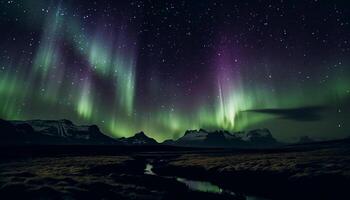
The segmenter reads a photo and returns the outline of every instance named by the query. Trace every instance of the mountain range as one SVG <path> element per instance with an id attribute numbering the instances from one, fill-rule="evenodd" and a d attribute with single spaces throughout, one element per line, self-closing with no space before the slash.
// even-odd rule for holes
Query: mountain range
<path id="1" fill-rule="evenodd" d="M 60 120 L 44 120 L 12 121 L 0 120 L 0 145 L 35 145 L 39 144 L 46 145 L 61 145 L 63 144 L 76 145 L 160 145 L 195 147 L 208 147 L 231 148 L 268 148 L 280 145 L 272 135 L 268 129 L 258 129 L 249 131 L 246 133 L 243 132 L 231 133 L 227 131 L 207 131 L 203 129 L 197 130 L 187 130 L 184 135 L 176 140 L 167 140 L 162 143 L 158 143 L 155 139 L 149 137 L 143 132 L 136 133 L 134 136 L 126 138 L 124 137 L 115 139 L 108 136 L 104 135 L 96 125 L 85 125 L 79 126 L 68 120 L 64 119 Z"/>
<path id="2" fill-rule="evenodd" d="M 231 133 L 227 131 L 215 131 L 211 132 L 203 129 L 198 130 L 189 130 L 185 132 L 184 136 L 176 140 L 168 140 L 164 141 L 164 144 L 171 145 L 179 146 L 210 147 L 219 147 L 250 148 L 258 148 L 273 147 L 281 144 L 272 136 L 272 135 L 268 129 L 258 129 L 249 131 L 246 133 L 243 132 Z"/>
<path id="3" fill-rule="evenodd" d="M 78 144 L 117 144 L 117 141 L 103 134 L 96 125 L 77 126 L 70 121 L 65 119 L 60 120 L 39 120 L 17 121 L 12 121 L 0 120 L 0 144 L 5 145 L 39 144 L 45 145 L 48 144 L 55 144 L 59 145 L 64 144 L 71 144 L 69 145 Z"/>
<path id="4" fill-rule="evenodd" d="M 122 144 L 127 145 L 155 145 L 160 144 L 154 139 L 149 137 L 143 132 L 138 132 L 140 133 L 136 133 L 134 136 L 130 137 L 127 138 L 123 137 L 119 139 L 118 139 Z"/>

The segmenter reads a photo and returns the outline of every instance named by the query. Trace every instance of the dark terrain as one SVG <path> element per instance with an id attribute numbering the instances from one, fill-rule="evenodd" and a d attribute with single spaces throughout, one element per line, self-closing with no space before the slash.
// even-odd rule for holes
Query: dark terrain
<path id="1" fill-rule="evenodd" d="M 33 199 L 157 199 L 187 199 L 191 198 L 214 199 L 337 199 L 350 197 L 347 188 L 350 182 L 350 140 L 339 140 L 337 141 L 289 146 L 277 149 L 253 150 L 213 149 L 185 149 L 163 146 L 124 147 L 110 146 L 90 146 L 20 147 L 2 147 L 1 151 L 0 178 L 0 193 L 1 199 L 16 199 L 20 198 Z M 178 177 L 209 182 L 221 188 L 219 193 L 194 191 L 173 177 Z M 146 164 L 152 164 L 155 175 L 145 174 Z M 45 149 L 49 149 L 44 154 Z"/>
<path id="2" fill-rule="evenodd" d="M 113 139 L 101 133 L 97 126 L 78 126 L 67 120 L 52 120 L 10 121 L 0 120 L 0 199 L 191 199 L 243 199 L 252 200 L 277 199 L 350 199 L 347 188 L 350 183 L 350 139 L 316 142 L 305 138 L 298 144 L 290 145 L 282 144 L 275 140 L 267 129 L 252 130 L 245 134 L 241 133 L 232 134 L 226 131 L 209 132 L 204 130 L 187 131 L 184 136 L 175 141 L 167 141 L 160 144 L 142 132 L 128 138 Z"/>
<path id="3" fill-rule="evenodd" d="M 162 143 L 158 143 L 155 139 L 148 137 L 144 132 L 140 132 L 131 137 L 113 138 L 106 135 L 101 132 L 98 126 L 94 125 L 77 125 L 67 119 L 55 120 L 45 120 L 9 121 L 0 119 L 0 145 L 4 146 L 19 145 L 117 145 L 124 146 L 163 145 L 181 147 L 221 148 L 266 148 L 277 147 L 283 145 L 274 138 L 268 129 L 259 129 L 243 132 L 231 133 L 227 131 L 208 131 L 203 129 L 197 130 L 187 130 L 184 135 L 176 140 L 167 140 Z"/>

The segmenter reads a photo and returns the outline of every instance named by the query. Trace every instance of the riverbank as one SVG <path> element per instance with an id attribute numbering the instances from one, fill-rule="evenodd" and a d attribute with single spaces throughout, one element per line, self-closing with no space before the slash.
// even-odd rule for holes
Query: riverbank
<path id="1" fill-rule="evenodd" d="M 338 143 L 325 143 L 313 145 L 293 146 L 282 149 L 257 150 L 213 149 L 177 149 L 173 151 L 169 149 L 139 148 L 133 151 L 108 151 L 104 152 L 107 147 L 101 149 L 78 150 L 86 147 L 73 147 L 79 149 L 71 154 L 66 150 L 55 152 L 64 148 L 62 146 L 47 153 L 44 147 L 39 148 L 44 151 L 38 154 L 27 152 L 22 153 L 10 152 L 0 159 L 0 199 L 7 199 L 149 199 L 266 199 L 348 199 L 349 195 L 347 187 L 350 183 L 350 143 Z"/>
<path id="2" fill-rule="evenodd" d="M 306 151 L 285 151 L 280 153 L 276 152 L 254 152 L 224 155 L 206 154 L 206 155 L 194 153 L 180 156 L 172 159 L 159 161 L 155 166 L 154 171 L 159 174 L 171 176 L 179 176 L 192 179 L 210 181 L 224 188 L 248 194 L 252 193 L 259 196 L 276 199 L 336 199 L 350 196 L 347 190 L 350 180 L 350 147 L 345 145 L 337 147 L 323 148 Z"/>

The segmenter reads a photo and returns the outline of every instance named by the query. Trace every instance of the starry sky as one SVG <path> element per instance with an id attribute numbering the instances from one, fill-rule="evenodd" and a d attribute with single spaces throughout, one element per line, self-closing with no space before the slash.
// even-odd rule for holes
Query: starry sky
<path id="1" fill-rule="evenodd" d="M 188 129 L 198 129 L 239 131 L 268 127 L 276 138 L 283 141 L 292 141 L 306 135 L 318 139 L 342 138 L 350 135 L 349 114 L 350 106 L 350 2 L 337 0 L 309 0 L 299 1 L 289 0 L 205 1 L 124 1 L 102 0 L 98 1 L 82 0 L 0 0 L 0 119 L 69 119 L 78 124 L 97 124 L 105 134 L 115 137 L 130 136 L 141 130 L 158 141 L 178 138 Z"/>

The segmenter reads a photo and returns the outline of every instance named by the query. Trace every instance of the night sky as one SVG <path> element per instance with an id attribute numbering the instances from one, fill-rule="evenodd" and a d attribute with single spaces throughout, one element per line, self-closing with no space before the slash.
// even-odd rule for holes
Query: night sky
<path id="1" fill-rule="evenodd" d="M 103 0 L 99 1 L 77 0 L 46 1 L 42 0 L 0 0 L 0 118 L 11 120 L 16 119 L 69 119 L 78 124 L 97 124 L 103 132 L 114 137 L 129 136 L 142 130 L 148 135 L 160 141 L 181 136 L 185 130 L 202 128 L 210 130 L 223 129 L 231 131 L 249 130 L 256 128 L 269 128 L 276 138 L 283 141 L 293 141 L 305 135 L 318 139 L 341 138 L 350 136 L 350 1 L 302 0 L 208 1 L 123 1 Z"/>

